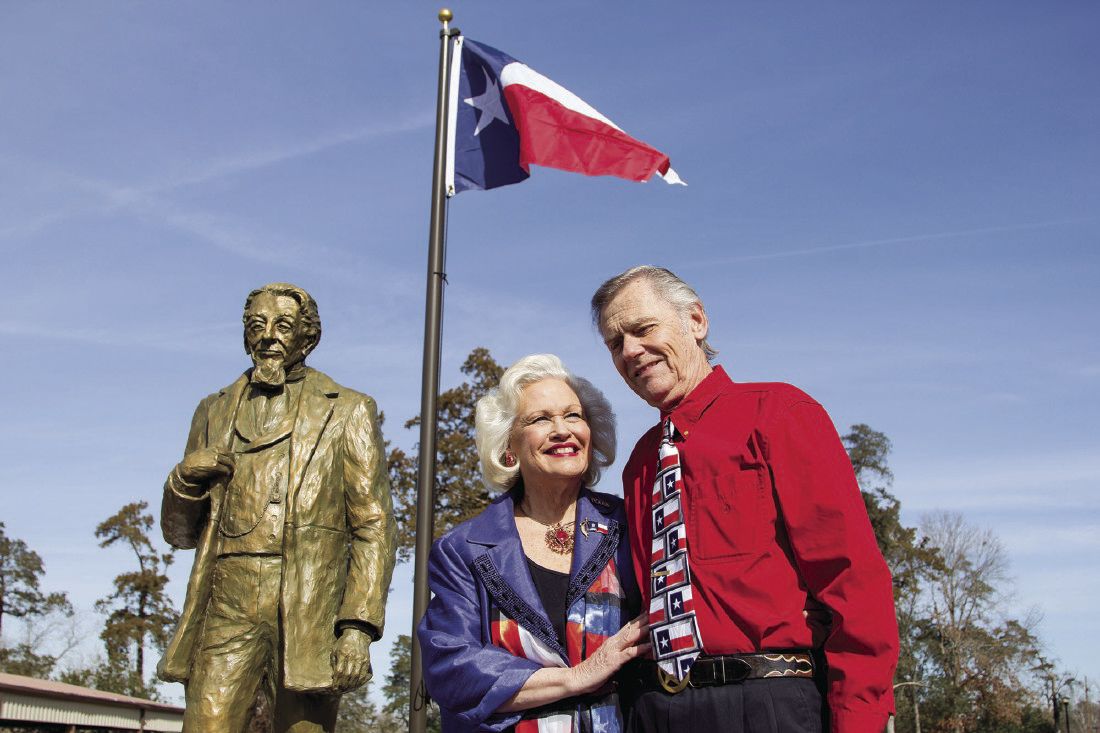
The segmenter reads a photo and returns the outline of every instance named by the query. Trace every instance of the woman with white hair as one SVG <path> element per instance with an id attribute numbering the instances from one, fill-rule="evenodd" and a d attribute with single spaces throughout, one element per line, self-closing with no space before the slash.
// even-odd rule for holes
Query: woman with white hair
<path id="1" fill-rule="evenodd" d="M 444 731 L 619 731 L 622 724 L 613 676 L 623 665 L 649 649 L 645 614 L 628 621 L 638 609 L 639 596 L 632 568 L 621 499 L 589 490 L 614 459 L 615 425 L 609 403 L 591 383 L 568 372 L 555 355 L 529 355 L 504 372 L 499 386 L 477 402 L 476 440 L 484 483 L 503 492 L 481 514 L 455 527 L 434 544 L 429 562 L 432 600 L 418 630 L 428 691 L 441 707 Z"/>

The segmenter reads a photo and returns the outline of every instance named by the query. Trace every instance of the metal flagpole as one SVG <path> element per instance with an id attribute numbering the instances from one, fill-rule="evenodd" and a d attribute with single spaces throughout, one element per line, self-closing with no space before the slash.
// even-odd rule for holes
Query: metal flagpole
<path id="1" fill-rule="evenodd" d="M 416 627 L 426 610 L 429 598 L 427 579 L 428 557 L 433 537 L 437 402 L 439 387 L 439 373 L 444 272 L 444 234 L 446 227 L 444 184 L 447 123 L 447 100 L 450 40 L 459 31 L 448 26 L 454 15 L 446 8 L 439 10 L 438 18 L 441 23 L 437 117 L 432 184 L 422 384 L 417 501 L 410 692 L 409 733 L 424 733 L 426 729 L 428 697 L 424 686 L 420 650 L 416 632 Z"/>

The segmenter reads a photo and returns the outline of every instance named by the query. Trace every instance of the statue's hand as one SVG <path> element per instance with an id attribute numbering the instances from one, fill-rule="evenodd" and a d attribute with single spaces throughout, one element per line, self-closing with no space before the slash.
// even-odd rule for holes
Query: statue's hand
<path id="1" fill-rule="evenodd" d="M 349 627 L 344 629 L 335 646 L 332 657 L 334 687 L 340 691 L 351 690 L 361 686 L 370 680 L 373 675 L 369 655 L 369 649 L 372 639 L 370 635 L 357 628 Z"/>
<path id="2" fill-rule="evenodd" d="M 212 448 L 205 448 L 188 453 L 177 467 L 180 478 L 187 482 L 194 484 L 205 484 L 214 479 L 231 475 L 234 468 L 234 460 L 231 454 Z"/>

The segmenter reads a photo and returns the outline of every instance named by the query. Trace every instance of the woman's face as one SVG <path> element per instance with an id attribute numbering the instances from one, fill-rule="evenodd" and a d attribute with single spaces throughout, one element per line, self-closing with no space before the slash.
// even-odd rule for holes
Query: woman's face
<path id="1" fill-rule="evenodd" d="M 581 480 L 588 468 L 590 448 L 590 431 L 579 398 L 567 383 L 559 379 L 545 379 L 528 385 L 522 392 L 509 446 L 518 462 L 525 486 L 537 485 L 541 481 L 567 478 Z"/>

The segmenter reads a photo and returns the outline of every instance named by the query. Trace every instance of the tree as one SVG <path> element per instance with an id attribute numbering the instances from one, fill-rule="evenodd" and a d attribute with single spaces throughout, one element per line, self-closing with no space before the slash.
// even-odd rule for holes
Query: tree
<path id="1" fill-rule="evenodd" d="M 479 513 L 491 501 L 492 496 L 482 482 L 474 437 L 474 413 L 477 400 L 497 385 L 504 370 L 492 357 L 486 348 L 474 348 L 461 366 L 461 371 L 472 379 L 442 393 L 437 404 L 437 442 L 434 531 L 436 538 L 455 525 Z M 403 562 L 409 559 L 415 546 L 416 506 L 417 501 L 418 457 L 416 453 L 409 454 L 398 447 L 388 450 L 388 467 L 395 503 L 394 512 L 398 527 L 398 559 Z M 404 428 L 409 429 L 420 426 L 419 416 L 407 420 Z"/>
<path id="2" fill-rule="evenodd" d="M 72 609 L 65 593 L 43 593 L 39 584 L 46 570 L 41 557 L 27 546 L 26 542 L 6 536 L 4 523 L 0 521 L 0 634 L 5 615 L 20 618 L 43 616 L 55 611 L 60 611 L 71 614 Z"/>
<path id="3" fill-rule="evenodd" d="M 1009 581 L 1007 556 L 997 537 L 990 531 L 970 527 L 960 514 L 938 512 L 927 515 L 921 525 L 922 534 L 938 549 L 943 569 L 927 584 L 925 616 L 921 622 L 927 665 L 934 673 L 930 706 L 941 730 L 962 731 L 1026 730 L 1036 716 L 1040 692 L 1027 690 L 1031 670 L 1040 663 L 1038 641 L 1033 631 L 1037 618 L 1018 620 L 1002 615 Z"/>
<path id="4" fill-rule="evenodd" d="M 408 722 L 412 640 L 410 636 L 403 634 L 398 637 L 391 648 L 390 657 L 390 672 L 386 677 L 382 692 L 386 702 L 382 710 L 400 724 L 402 730 L 407 728 Z M 430 733 L 438 733 L 441 729 L 440 713 L 436 703 L 428 700 L 427 729 Z"/>
<path id="5" fill-rule="evenodd" d="M 96 602 L 96 609 L 108 616 L 101 637 L 106 647 L 108 668 L 101 673 L 94 685 L 100 688 L 132 695 L 150 697 L 155 696 L 155 688 L 145 682 L 145 646 L 151 642 L 162 652 L 179 617 L 166 592 L 168 567 L 173 561 L 174 551 L 159 553 L 147 534 L 155 527 L 153 517 L 146 512 L 147 502 L 129 503 L 98 526 L 95 533 L 103 549 L 121 543 L 132 551 L 137 564 L 136 570 L 119 574 L 114 580 L 114 592 Z"/>
<path id="6" fill-rule="evenodd" d="M 22 541 L 7 536 L 4 523 L 0 521 L 0 632 L 5 615 L 24 620 L 25 640 L 14 645 L 0 644 L 0 671 L 27 676 L 43 678 L 48 677 L 59 659 L 65 652 L 49 653 L 44 651 L 42 627 L 37 623 L 48 617 L 64 616 L 71 617 L 74 610 L 64 592 L 44 593 L 40 586 L 45 569 L 42 558 Z"/>
<path id="7" fill-rule="evenodd" d="M 49 677 L 55 667 L 58 658 L 52 655 L 38 653 L 31 644 L 22 643 L 12 646 L 5 646 L 0 649 L 0 672 L 44 679 Z"/>
<path id="8" fill-rule="evenodd" d="M 336 729 L 337 733 L 396 733 L 400 730 L 406 730 L 407 726 L 403 729 L 388 715 L 381 711 L 370 698 L 371 682 L 359 688 L 344 694 L 341 699 Z"/>
<path id="9" fill-rule="evenodd" d="M 917 530 L 901 523 L 901 503 L 890 491 L 894 477 L 887 461 L 893 445 L 886 435 L 862 423 L 851 425 L 849 432 L 842 437 L 857 479 L 878 545 L 891 572 L 900 646 L 896 681 L 910 683 L 901 688 L 897 701 L 898 721 L 917 721 L 920 715 L 919 701 L 925 684 L 920 649 L 922 628 L 921 623 L 923 586 L 938 574 L 940 565 L 938 555 L 927 539 L 918 537 Z"/>
<path id="10" fill-rule="evenodd" d="M 876 539 L 892 574 L 901 651 L 895 680 L 905 684 L 898 688 L 896 730 L 1037 732 L 1049 729 L 1049 718 L 1044 718 L 1042 690 L 1029 688 L 1038 647 L 1034 618 L 1019 620 L 1002 616 L 1002 601 L 1008 585 L 1007 559 L 995 535 L 968 527 L 960 515 L 941 513 L 926 516 L 920 532 L 901 523 L 901 502 L 889 491 L 894 477 L 887 461 L 893 445 L 887 436 L 865 424 L 856 424 L 842 437 L 862 492 Z"/>
<path id="11" fill-rule="evenodd" d="M 856 476 L 878 544 L 893 573 L 916 544 L 916 530 L 902 525 L 900 518 L 900 501 L 889 491 L 893 481 L 893 474 L 888 464 L 888 456 L 892 449 L 892 443 L 886 435 L 862 423 L 851 425 L 850 432 L 842 437 Z"/>

